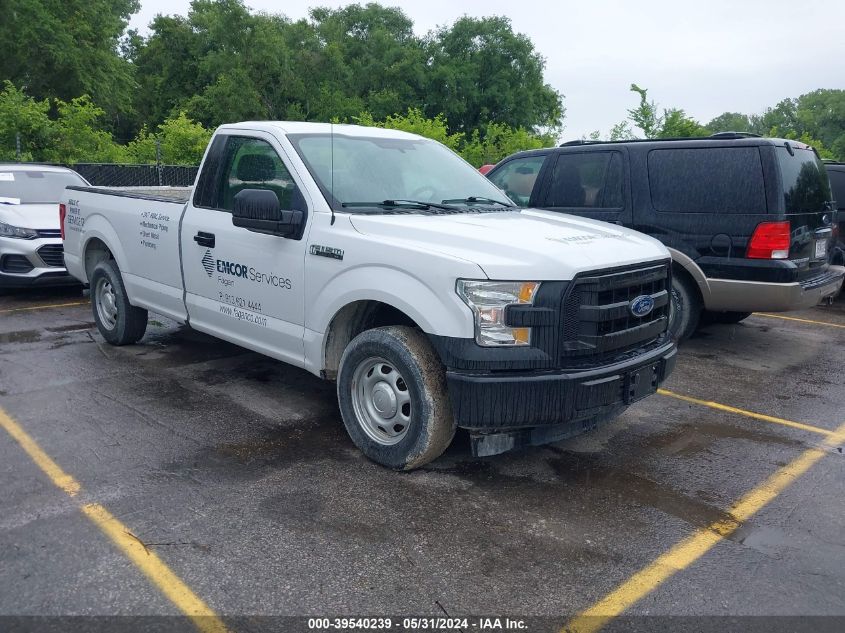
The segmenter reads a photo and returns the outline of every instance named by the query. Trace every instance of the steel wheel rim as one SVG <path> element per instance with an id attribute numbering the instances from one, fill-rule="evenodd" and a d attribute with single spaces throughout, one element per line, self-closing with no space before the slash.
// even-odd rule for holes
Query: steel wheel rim
<path id="1" fill-rule="evenodd" d="M 97 283 L 95 292 L 97 313 L 101 322 L 108 330 L 112 330 L 116 327 L 118 316 L 118 312 L 116 296 L 111 282 L 107 279 L 101 278 Z"/>
<path id="2" fill-rule="evenodd" d="M 368 437 L 380 445 L 389 446 L 399 443 L 407 434 L 413 419 L 413 408 L 410 391 L 406 382 L 401 374 L 391 362 L 379 357 L 370 357 L 359 363 L 354 372 L 351 387 L 353 408 L 359 425 Z"/>

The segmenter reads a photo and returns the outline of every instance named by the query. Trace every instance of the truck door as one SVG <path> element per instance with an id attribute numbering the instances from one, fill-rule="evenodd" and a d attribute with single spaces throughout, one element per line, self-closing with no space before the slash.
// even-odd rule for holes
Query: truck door
<path id="1" fill-rule="evenodd" d="M 303 272 L 306 240 L 263 234 L 232 225 L 233 197 L 244 188 L 270 190 L 277 194 L 282 209 L 302 210 L 307 223 L 308 209 L 301 184 L 289 168 L 284 151 L 272 135 L 263 132 L 239 131 L 216 136 L 203 166 L 191 206 L 186 211 L 181 232 L 182 264 L 186 290 L 186 304 L 191 327 L 297 365 L 303 363 L 304 307 Z"/>

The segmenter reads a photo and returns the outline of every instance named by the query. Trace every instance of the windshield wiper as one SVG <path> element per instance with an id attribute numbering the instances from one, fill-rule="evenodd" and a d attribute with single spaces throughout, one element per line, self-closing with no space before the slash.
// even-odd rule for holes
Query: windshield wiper
<path id="1" fill-rule="evenodd" d="M 443 200 L 442 202 L 447 204 L 462 203 L 470 204 L 483 203 L 490 203 L 497 204 L 508 207 L 511 207 L 512 205 L 499 200 L 481 196 L 471 196 L 466 198 L 453 199 Z"/>
<path id="2" fill-rule="evenodd" d="M 424 210 L 437 209 L 451 211 L 457 210 L 457 207 L 422 201 L 402 199 L 390 199 L 377 202 L 344 202 L 341 206 L 345 208 L 367 207 L 390 208 L 404 208 Z"/>

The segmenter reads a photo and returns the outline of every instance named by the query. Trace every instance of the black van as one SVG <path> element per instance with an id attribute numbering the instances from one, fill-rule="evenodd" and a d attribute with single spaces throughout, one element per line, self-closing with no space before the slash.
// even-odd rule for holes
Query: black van
<path id="1" fill-rule="evenodd" d="M 840 290 L 845 270 L 831 264 L 836 214 L 826 171 L 813 148 L 792 140 L 753 137 L 745 134 L 723 133 L 706 138 L 612 142 L 574 141 L 555 148 L 519 152 L 505 159 L 486 175 L 521 206 L 559 211 L 631 227 L 657 238 L 669 248 L 674 261 L 670 331 L 678 341 L 693 333 L 704 310 L 711 320 L 736 323 L 755 311 L 785 311 L 811 307 Z"/>

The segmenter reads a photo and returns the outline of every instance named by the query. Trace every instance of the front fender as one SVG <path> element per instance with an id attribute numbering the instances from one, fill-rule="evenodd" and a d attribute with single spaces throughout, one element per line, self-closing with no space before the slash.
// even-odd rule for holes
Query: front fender
<path id="1" fill-rule="evenodd" d="M 389 305 L 402 312 L 415 322 L 424 332 L 444 336 L 470 338 L 474 336 L 474 323 L 471 311 L 454 291 L 454 279 L 451 283 L 443 279 L 444 287 L 435 288 L 405 271 L 385 265 L 363 265 L 343 271 L 323 286 L 306 308 L 306 321 L 308 328 L 320 333 L 325 333 L 335 315 L 346 306 L 356 301 L 378 301 Z"/>

